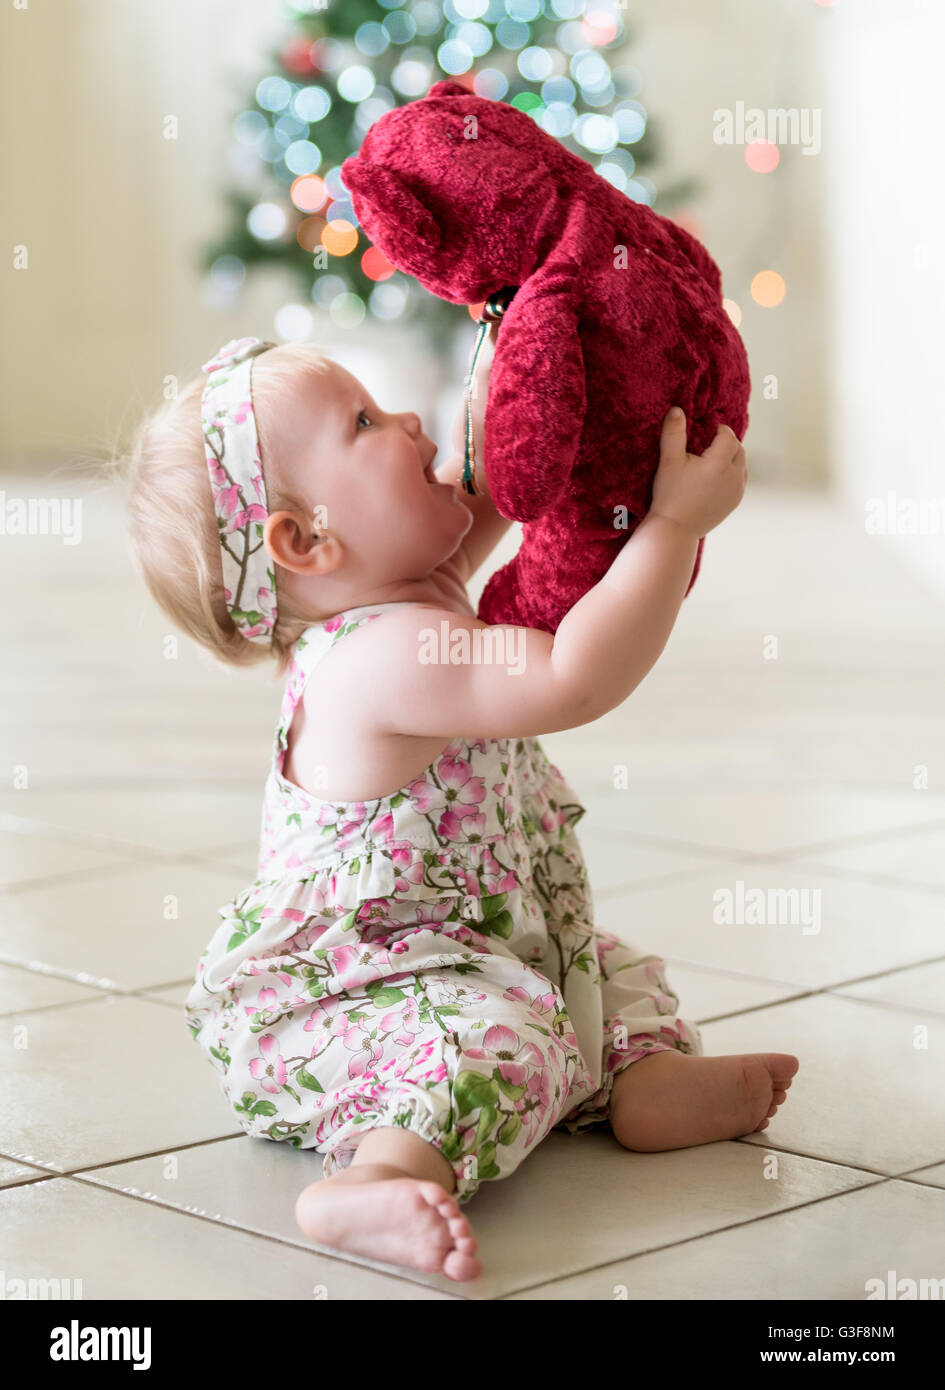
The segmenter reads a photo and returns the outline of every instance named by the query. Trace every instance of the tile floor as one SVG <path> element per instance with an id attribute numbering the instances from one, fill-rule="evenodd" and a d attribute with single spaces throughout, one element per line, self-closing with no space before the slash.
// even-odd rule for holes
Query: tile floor
<path id="1" fill-rule="evenodd" d="M 7 496 L 83 495 L 83 541 L 67 547 L 57 536 L 5 537 L 0 553 L 4 591 L 19 598 L 3 610 L 3 750 L 7 787 L 0 790 L 0 1263 L 8 1276 L 82 1279 L 84 1297 L 350 1299 L 861 1298 L 871 1276 L 945 1276 L 945 611 L 826 499 L 757 489 L 707 546 L 704 570 L 660 665 L 627 704 L 593 725 L 542 740 L 589 808 L 581 830 L 601 924 L 666 955 L 687 1015 L 701 1022 L 706 1051 L 790 1050 L 802 1061 L 789 1101 L 762 1136 L 663 1154 L 629 1155 L 605 1132 L 551 1136 L 511 1180 L 485 1185 L 470 1208 L 486 1273 L 466 1286 L 312 1248 L 292 1223 L 294 1194 L 321 1169 L 318 1157 L 242 1136 L 184 1025 L 179 1005 L 220 903 L 252 876 L 259 801 L 280 690 L 264 672 L 224 673 L 172 635 L 130 570 L 114 497 L 61 475 L 45 480 L 4 478 Z M 718 922 L 717 894 L 741 884 L 805 908 L 764 925 Z"/>

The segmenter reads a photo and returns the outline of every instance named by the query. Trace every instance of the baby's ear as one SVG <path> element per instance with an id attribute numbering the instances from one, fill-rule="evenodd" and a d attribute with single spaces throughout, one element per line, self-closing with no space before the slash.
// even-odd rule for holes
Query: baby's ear
<path id="1" fill-rule="evenodd" d="M 413 273 L 411 262 L 419 255 L 418 265 L 422 267 L 425 254 L 440 244 L 440 229 L 430 213 L 400 178 L 383 167 L 359 163 L 358 156 L 352 156 L 340 167 L 343 184 L 351 193 L 354 210 L 370 238 L 394 264 Z"/>

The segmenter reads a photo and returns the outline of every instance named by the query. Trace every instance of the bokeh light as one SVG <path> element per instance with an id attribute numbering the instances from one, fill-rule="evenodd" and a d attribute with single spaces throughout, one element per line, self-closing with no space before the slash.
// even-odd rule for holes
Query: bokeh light
<path id="1" fill-rule="evenodd" d="M 763 307 L 776 307 L 784 300 L 786 293 L 786 283 L 780 274 L 771 270 L 764 270 L 757 273 L 753 278 L 750 285 L 750 292 L 756 303 Z"/>
<path id="2" fill-rule="evenodd" d="M 303 212 L 312 213 L 324 207 L 328 197 L 323 180 L 316 175 L 307 175 L 295 179 L 291 185 L 290 194 L 291 199 L 296 208 Z"/>
<path id="3" fill-rule="evenodd" d="M 777 167 L 780 161 L 780 152 L 777 145 L 763 140 L 755 140 L 750 142 L 745 146 L 744 153 L 745 162 L 752 171 L 763 174 L 771 172 Z"/>
<path id="4" fill-rule="evenodd" d="M 564 139 L 572 133 L 577 116 L 574 107 L 565 102 L 551 102 L 540 114 L 539 122 L 544 130 L 549 134 L 558 139 Z"/>
<path id="5" fill-rule="evenodd" d="M 646 124 L 646 112 L 640 103 L 632 100 L 619 102 L 613 111 L 612 117 L 617 126 L 619 142 L 626 144 L 631 144 L 640 140 L 645 130 Z"/>
<path id="6" fill-rule="evenodd" d="M 468 22 L 461 25 L 457 31 L 455 37 L 461 43 L 465 44 L 476 57 L 480 57 L 489 52 L 493 45 L 492 32 L 487 26 L 473 22 Z"/>
<path id="7" fill-rule="evenodd" d="M 421 96 L 429 88 L 431 77 L 431 67 L 420 60 L 404 58 L 391 73 L 391 84 L 398 93 L 409 98 Z"/>
<path id="8" fill-rule="evenodd" d="M 382 23 L 382 27 L 389 37 L 391 42 L 397 45 L 402 45 L 411 41 L 417 35 L 417 23 L 413 14 L 397 11 L 386 17 Z"/>
<path id="9" fill-rule="evenodd" d="M 537 46 L 531 46 L 524 49 L 519 55 L 517 61 L 518 70 L 527 81 L 536 82 L 542 82 L 551 76 L 554 66 L 552 55 L 547 49 Z"/>
<path id="10" fill-rule="evenodd" d="M 238 142 L 246 146 L 253 147 L 270 127 L 266 118 L 258 111 L 244 111 L 234 119 L 234 135 Z"/>
<path id="11" fill-rule="evenodd" d="M 453 0 L 452 7 L 461 18 L 468 20 L 475 20 L 482 17 L 490 7 L 489 0 Z"/>
<path id="12" fill-rule="evenodd" d="M 274 326 L 276 337 L 285 342 L 306 340 L 310 335 L 314 324 L 311 312 L 305 305 L 290 303 L 282 307 L 274 316 Z"/>
<path id="13" fill-rule="evenodd" d="M 367 66 L 355 64 L 345 68 L 337 77 L 337 88 L 339 95 L 348 101 L 354 103 L 359 102 L 371 95 L 375 85 L 374 73 Z"/>
<path id="14" fill-rule="evenodd" d="M 541 0 L 505 0 L 505 9 L 510 18 L 517 21 L 530 22 L 539 16 L 541 9 Z"/>
<path id="15" fill-rule="evenodd" d="M 358 327 L 363 321 L 366 316 L 366 306 L 360 296 L 352 292 L 346 292 L 334 297 L 329 306 L 329 313 L 333 323 L 340 328 L 349 329 Z"/>
<path id="16" fill-rule="evenodd" d="M 496 26 L 495 37 L 498 43 L 504 48 L 510 51 L 517 51 L 527 44 L 531 35 L 528 25 L 511 19 L 504 19 Z"/>
<path id="17" fill-rule="evenodd" d="M 378 283 L 369 297 L 369 303 L 372 313 L 378 318 L 384 320 L 393 320 L 399 317 L 403 312 L 407 302 L 407 293 L 404 285 L 396 280 Z"/>
<path id="18" fill-rule="evenodd" d="M 478 71 L 474 76 L 473 89 L 477 96 L 491 100 L 503 100 L 507 93 L 509 85 L 506 76 L 497 68 L 486 68 Z"/>
<path id="19" fill-rule="evenodd" d="M 234 293 L 245 282 L 246 272 L 246 266 L 240 258 L 230 254 L 224 254 L 217 258 L 212 264 L 209 271 L 209 276 L 215 288 L 228 293 Z"/>
<path id="20" fill-rule="evenodd" d="M 735 301 L 723 297 L 722 306 L 736 329 L 740 327 L 742 320 L 742 311 L 739 305 Z"/>
<path id="21" fill-rule="evenodd" d="M 372 246 L 365 251 L 361 259 L 361 267 L 364 273 L 369 279 L 380 282 L 390 278 L 395 272 L 395 268 L 377 247 Z"/>
<path id="22" fill-rule="evenodd" d="M 247 217 L 247 226 L 252 235 L 259 240 L 266 241 L 278 239 L 285 231 L 287 223 L 286 213 L 282 207 L 272 202 L 262 202 L 255 205 L 250 211 Z"/>
<path id="23" fill-rule="evenodd" d="M 466 44 L 456 40 L 449 40 L 440 46 L 437 52 L 437 61 L 444 72 L 451 75 L 457 75 L 467 72 L 472 66 L 474 59 L 473 51 Z"/>
<path id="24" fill-rule="evenodd" d="M 331 99 L 327 91 L 316 83 L 302 88 L 297 92 L 292 104 L 293 111 L 298 118 L 308 124 L 320 121 L 327 115 L 331 108 Z"/>
<path id="25" fill-rule="evenodd" d="M 321 245 L 321 235 L 327 221 L 323 215 L 305 217 L 298 225 L 296 229 L 296 239 L 300 247 L 312 255 Z"/>
<path id="26" fill-rule="evenodd" d="M 298 140 L 289 145 L 285 152 L 284 161 L 287 168 L 296 175 L 314 174 L 322 162 L 321 152 L 315 144 L 306 140 Z"/>
<path id="27" fill-rule="evenodd" d="M 344 218 L 332 218 L 324 228 L 321 238 L 322 243 L 330 254 L 340 257 L 346 256 L 356 249 L 359 238 L 357 230 L 350 221 Z"/>
<path id="28" fill-rule="evenodd" d="M 562 103 L 566 105 L 573 104 L 576 99 L 577 91 L 574 83 L 567 76 L 560 75 L 549 77 L 543 84 L 541 90 L 542 100 L 547 103 Z"/>
<path id="29" fill-rule="evenodd" d="M 282 77 L 271 76 L 261 80 L 256 89 L 256 100 L 258 105 L 264 109 L 274 112 L 284 109 L 292 99 L 293 93 L 293 86 Z"/>
<path id="30" fill-rule="evenodd" d="M 316 278 L 312 285 L 311 296 L 313 302 L 323 307 L 327 308 L 333 299 L 345 291 L 347 287 L 344 280 L 339 276 L 332 274 L 322 274 Z"/>
<path id="31" fill-rule="evenodd" d="M 618 27 L 614 14 L 601 10 L 592 10 L 585 15 L 582 26 L 587 42 L 596 46 L 601 46 L 611 43 L 617 37 Z"/>
<path id="32" fill-rule="evenodd" d="M 594 153 L 606 153 L 613 149 L 618 142 L 618 128 L 611 117 L 597 114 L 585 113 L 580 116 L 575 125 L 575 137 L 579 144 Z"/>
<path id="33" fill-rule="evenodd" d="M 359 51 L 370 57 L 375 57 L 385 52 L 391 41 L 389 32 L 380 23 L 373 21 L 363 22 L 357 29 L 354 38 L 355 44 Z"/>

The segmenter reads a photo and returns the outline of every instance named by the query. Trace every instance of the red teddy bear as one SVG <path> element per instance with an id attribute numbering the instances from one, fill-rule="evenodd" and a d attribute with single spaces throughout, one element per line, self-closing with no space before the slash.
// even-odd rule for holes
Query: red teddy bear
<path id="1" fill-rule="evenodd" d="M 477 610 L 482 621 L 555 630 L 566 612 L 602 577 L 650 504 L 662 423 L 672 403 L 686 410 L 689 451 L 701 454 L 724 422 L 741 438 L 747 427 L 750 384 L 746 348 L 722 304 L 720 271 L 702 245 L 673 222 L 629 198 L 511 104 L 477 97 L 458 81 L 437 82 L 425 97 L 388 112 L 371 126 L 358 154 L 344 161 L 341 172 L 361 226 L 395 268 L 416 277 L 427 290 L 454 304 L 479 304 L 505 289 L 512 295 L 498 329 L 483 427 L 488 488 L 500 514 L 525 524 L 520 552 L 487 583 Z"/>

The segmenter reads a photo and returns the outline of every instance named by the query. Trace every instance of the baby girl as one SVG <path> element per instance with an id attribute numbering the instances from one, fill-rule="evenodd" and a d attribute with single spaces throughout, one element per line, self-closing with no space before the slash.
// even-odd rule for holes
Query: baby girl
<path id="1" fill-rule="evenodd" d="M 572 1133 L 606 1124 L 624 1149 L 657 1152 L 763 1131 L 788 1090 L 799 1061 L 781 1052 L 704 1057 L 698 1028 L 679 1016 L 662 960 L 597 927 L 575 826 L 585 808 L 538 743 L 538 735 L 590 723 L 622 703 L 655 664 L 673 628 L 693 567 L 698 541 L 739 504 L 747 481 L 744 449 L 725 426 L 702 457 L 687 454 L 683 412 L 667 415 L 651 508 L 601 581 L 570 610 L 554 636 L 540 630 L 484 627 L 465 588 L 510 525 L 492 507 L 481 468 L 475 496 L 460 490 L 461 456 L 434 467 L 435 448 L 414 412 L 383 410 L 355 377 L 311 345 L 275 345 L 247 337 L 227 344 L 173 403 L 141 427 L 131 452 L 130 520 L 135 556 L 156 600 L 183 630 L 231 665 L 272 659 L 287 679 L 266 788 L 257 879 L 221 910 L 186 1003 L 187 1018 L 245 1132 L 321 1153 L 324 1173 L 298 1196 L 295 1218 L 312 1242 L 466 1282 L 482 1272 L 465 1207 L 481 1182 L 508 1177 L 554 1127 Z M 473 413 L 474 457 L 480 458 L 490 341 Z M 477 655 L 457 662 L 454 636 Z"/>

